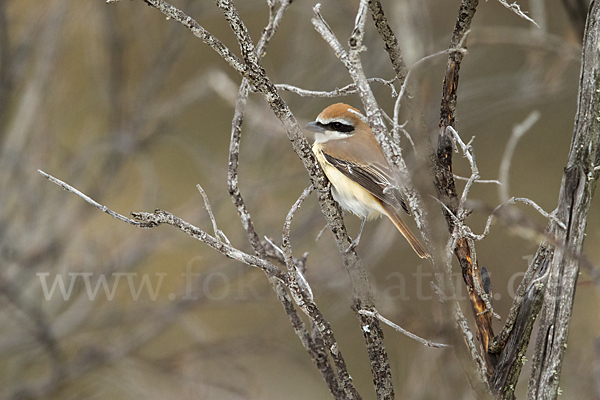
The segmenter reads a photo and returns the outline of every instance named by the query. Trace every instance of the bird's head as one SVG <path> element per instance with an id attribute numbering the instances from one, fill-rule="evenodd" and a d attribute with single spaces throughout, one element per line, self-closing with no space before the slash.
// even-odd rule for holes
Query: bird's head
<path id="1" fill-rule="evenodd" d="M 337 139 L 344 139 L 349 137 L 356 133 L 357 129 L 369 129 L 366 118 L 355 108 L 343 103 L 339 103 L 329 106 L 320 113 L 315 121 L 308 123 L 304 128 L 315 133 L 315 141 L 321 143 Z"/>

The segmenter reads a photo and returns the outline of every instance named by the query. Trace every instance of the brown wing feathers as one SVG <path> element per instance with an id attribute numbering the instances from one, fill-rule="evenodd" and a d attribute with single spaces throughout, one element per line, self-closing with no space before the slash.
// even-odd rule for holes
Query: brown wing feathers
<path id="1" fill-rule="evenodd" d="M 380 165 L 376 164 L 371 164 L 367 166 L 347 161 L 341 160 L 323 152 L 327 161 L 347 177 L 360 185 L 381 201 L 390 205 L 395 209 L 403 208 L 408 214 L 409 211 L 398 189 L 394 187 L 387 177 L 389 174 Z"/>
<path id="2" fill-rule="evenodd" d="M 351 162 L 338 159 L 323 152 L 323 154 L 327 161 L 343 174 L 360 185 L 381 201 L 382 206 L 387 215 L 411 246 L 417 255 L 422 258 L 429 258 L 430 256 L 421 243 L 402 220 L 398 214 L 398 210 L 402 207 L 407 213 L 410 213 L 398 189 L 393 186 L 388 179 L 384 170 L 377 164 L 371 164 L 366 166 Z"/>

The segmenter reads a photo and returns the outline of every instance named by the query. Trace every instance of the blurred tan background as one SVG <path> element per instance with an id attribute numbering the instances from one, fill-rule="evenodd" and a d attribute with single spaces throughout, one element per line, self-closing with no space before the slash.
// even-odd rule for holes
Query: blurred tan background
<path id="1" fill-rule="evenodd" d="M 200 183 L 209 196 L 218 224 L 235 247 L 251 252 L 226 187 L 228 148 L 234 104 L 240 79 L 216 54 L 184 28 L 138 0 L 104 4 L 101 0 L 0 1 L 0 213 L 0 397 L 5 398 L 103 398 L 298 399 L 330 398 L 327 388 L 298 340 L 263 273 L 228 259 L 171 227 L 142 230 L 114 220 L 39 176 L 38 168 L 68 182 L 116 212 L 168 210 L 211 233 L 212 228 L 195 185 Z M 519 143 L 511 166 L 510 195 L 531 198 L 548 212 L 555 208 L 573 126 L 580 64 L 580 41 L 559 0 L 520 2 L 541 25 L 539 29 L 492 1 L 481 3 L 474 19 L 458 90 L 458 129 L 465 142 L 475 135 L 474 147 L 482 179 L 496 179 L 502 154 L 513 127 L 536 109 L 542 117 Z M 280 243 L 284 217 L 309 180 L 281 127 L 258 94 L 250 95 L 243 131 L 240 161 L 240 187 L 259 234 Z M 369 271 L 379 311 L 408 330 L 428 339 L 444 341 L 443 312 L 429 285 L 432 270 L 418 259 L 386 219 L 367 224 L 358 251 Z M 309 251 L 307 276 L 322 311 L 331 323 L 360 393 L 367 399 L 374 398 L 367 355 L 351 304 L 352 289 L 329 231 L 314 242 L 325 223 L 313 193 L 291 224 L 294 255 Z M 313 3 L 295 0 L 268 49 L 263 63 L 271 80 L 313 90 L 332 90 L 351 82 L 345 70 L 311 25 Z M 426 348 L 386 327 L 385 333 L 398 399 L 474 399 L 454 352 Z M 600 398 L 598 374 L 600 325 L 598 289 L 582 271 L 560 388 L 567 398 Z M 429 0 L 383 1 L 409 65 L 448 46 L 459 1 Z M 521 275 L 537 246 L 494 225 L 489 236 L 477 245 L 479 262 L 491 272 L 496 310 L 504 320 Z M 445 55 L 425 62 L 412 72 L 410 88 L 432 135 L 436 132 Z M 237 45 L 222 14 L 211 1 L 182 0 L 174 2 L 237 53 Z M 368 77 L 393 78 L 388 57 L 369 20 L 363 61 Z M 324 1 L 322 13 L 343 43 L 352 31 L 357 1 Z M 325 106 L 340 100 L 361 108 L 357 97 L 334 99 L 302 98 L 286 92 L 282 94 L 301 123 L 312 121 Z M 235 2 L 255 41 L 267 22 L 268 10 L 265 1 L 245 0 Z M 591 262 L 600 265 L 600 201 L 596 198 L 590 215 L 585 250 Z M 495 208 L 499 200 L 495 184 L 476 184 L 470 196 Z M 373 88 L 384 111 L 393 114 L 390 89 L 374 82 Z M 487 216 L 475 213 L 468 219 L 475 232 L 482 232 Z M 455 174 L 469 176 L 469 165 L 457 154 Z M 525 364 L 518 393 L 523 397 L 530 369 Z M 432 191 L 426 171 L 418 171 L 420 187 Z M 345 218 L 352 237 L 361 221 L 349 215 Z M 545 220 L 530 208 L 520 207 L 543 227 Z M 472 312 L 462 289 L 462 306 L 469 319 Z M 405 155 L 412 152 L 405 140 Z"/>

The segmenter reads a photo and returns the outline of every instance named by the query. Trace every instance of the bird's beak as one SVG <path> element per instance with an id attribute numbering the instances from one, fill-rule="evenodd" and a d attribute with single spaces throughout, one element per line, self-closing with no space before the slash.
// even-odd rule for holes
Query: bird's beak
<path id="1" fill-rule="evenodd" d="M 314 121 L 315 122 L 311 122 L 305 125 L 305 129 L 316 133 L 324 133 L 325 131 L 324 127 L 320 124 L 318 122 Z"/>

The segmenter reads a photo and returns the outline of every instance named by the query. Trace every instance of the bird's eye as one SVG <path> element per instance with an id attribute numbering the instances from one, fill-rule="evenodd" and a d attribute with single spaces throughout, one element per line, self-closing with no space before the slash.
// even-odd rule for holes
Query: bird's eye
<path id="1" fill-rule="evenodd" d="M 329 130 L 338 132 L 343 133 L 348 133 L 352 132 L 354 129 L 353 125 L 343 123 L 338 121 L 332 121 L 326 125 Z"/>
<path id="2" fill-rule="evenodd" d="M 334 130 L 341 130 L 341 129 L 343 125 L 342 123 L 338 122 L 333 122 L 332 121 L 331 126 Z"/>

